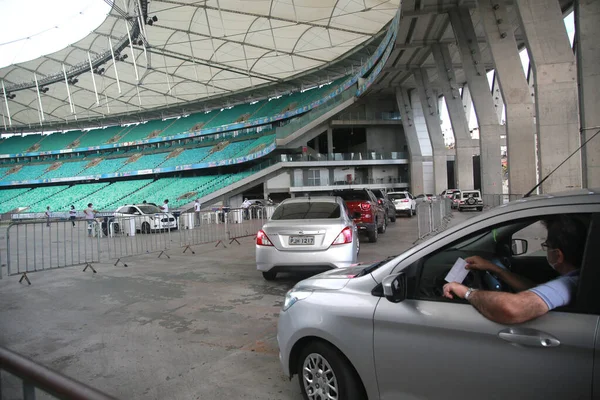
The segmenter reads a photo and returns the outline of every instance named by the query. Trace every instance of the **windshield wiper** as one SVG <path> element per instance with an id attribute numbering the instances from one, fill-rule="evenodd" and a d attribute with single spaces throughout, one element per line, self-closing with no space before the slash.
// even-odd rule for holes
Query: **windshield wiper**
<path id="1" fill-rule="evenodd" d="M 354 277 L 358 277 L 363 276 L 371 272 L 378 268 L 382 265 L 386 263 L 390 260 L 398 256 L 396 255 L 392 256 L 390 256 L 385 259 L 380 261 L 365 268 L 359 273 Z"/>

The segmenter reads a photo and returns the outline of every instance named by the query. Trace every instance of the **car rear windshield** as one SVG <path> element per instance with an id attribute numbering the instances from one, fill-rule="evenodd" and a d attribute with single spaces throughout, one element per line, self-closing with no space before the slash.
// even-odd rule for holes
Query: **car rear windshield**
<path id="1" fill-rule="evenodd" d="M 305 202 L 300 203 L 293 203 L 283 204 L 276 208 L 271 219 L 275 220 L 314 219 L 331 219 L 340 218 L 340 208 L 337 203 L 323 202 Z"/>
<path id="2" fill-rule="evenodd" d="M 381 190 L 375 189 L 376 190 L 372 190 L 373 194 L 378 198 L 383 198 L 384 196 Z"/>
<path id="3" fill-rule="evenodd" d="M 393 193 L 388 195 L 390 199 L 394 200 L 395 199 L 403 199 L 407 198 L 407 194 L 403 193 Z"/>
<path id="4" fill-rule="evenodd" d="M 346 201 L 362 200 L 366 200 L 367 201 L 371 200 L 367 192 L 365 191 L 359 190 L 355 190 L 357 191 L 346 191 L 334 192 L 334 196 L 339 196 Z"/>
<path id="5" fill-rule="evenodd" d="M 462 196 L 465 197 L 472 197 L 479 198 L 479 192 L 462 192 Z"/>

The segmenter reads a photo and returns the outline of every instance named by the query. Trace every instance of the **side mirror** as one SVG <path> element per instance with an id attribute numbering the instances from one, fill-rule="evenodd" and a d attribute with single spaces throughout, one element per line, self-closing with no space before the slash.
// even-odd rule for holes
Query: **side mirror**
<path id="1" fill-rule="evenodd" d="M 384 295 L 388 301 L 393 303 L 397 303 L 401 302 L 407 298 L 407 278 L 405 272 L 400 272 L 400 273 L 388 276 L 383 279 L 382 283 Z"/>
<path id="2" fill-rule="evenodd" d="M 521 239 L 512 239 L 511 248 L 512 255 L 521 255 L 527 253 L 528 248 L 528 244 L 527 240 Z"/>

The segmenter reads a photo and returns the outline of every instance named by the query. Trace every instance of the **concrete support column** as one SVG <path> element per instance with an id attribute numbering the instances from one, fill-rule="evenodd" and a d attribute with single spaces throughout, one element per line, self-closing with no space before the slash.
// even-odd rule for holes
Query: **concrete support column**
<path id="1" fill-rule="evenodd" d="M 330 154 L 334 153 L 333 142 L 332 128 L 328 128 L 327 131 L 327 153 Z"/>
<path id="2" fill-rule="evenodd" d="M 506 7 L 503 3 L 495 0 L 479 0 L 479 9 L 488 44 L 496 67 L 495 73 L 506 108 L 506 123 L 509 193 L 516 194 L 525 194 L 537 183 L 535 139 L 536 134 L 535 119 L 535 105 L 527 79 L 523 70 L 514 34 L 514 28 L 509 22 Z"/>
<path id="3" fill-rule="evenodd" d="M 462 88 L 462 92 L 461 95 L 464 111 L 466 118 L 467 122 L 467 126 L 470 127 L 470 123 L 471 113 L 472 107 L 473 107 L 471 94 L 468 85 L 464 84 Z"/>
<path id="4" fill-rule="evenodd" d="M 503 117 L 504 101 L 499 84 L 498 73 L 496 69 L 493 74 L 493 78 L 491 91 L 494 105 L 499 124 L 503 123 Z"/>
<path id="5" fill-rule="evenodd" d="M 441 86 L 446 103 L 455 139 L 455 148 L 456 152 L 455 167 L 456 187 L 460 189 L 467 190 L 474 189 L 473 162 L 473 155 L 478 154 L 479 151 L 477 142 L 471 139 L 468 123 L 458 88 L 450 54 L 446 45 L 441 45 L 435 44 L 431 46 L 438 71 L 438 82 Z"/>
<path id="6" fill-rule="evenodd" d="M 575 2 L 575 13 L 578 75 L 580 102 L 580 118 L 582 131 L 581 138 L 583 143 L 594 135 L 599 129 L 600 123 L 600 45 L 597 41 L 600 37 L 600 2 L 596 0 L 580 0 Z M 582 150 L 583 186 L 589 188 L 600 188 L 600 135 L 591 140 Z"/>
<path id="7" fill-rule="evenodd" d="M 438 93 L 432 89 L 426 69 L 415 69 L 413 72 L 415 78 L 417 89 L 421 102 L 433 153 L 434 177 L 434 186 L 435 194 L 438 194 L 448 188 L 447 167 L 447 152 L 444 142 L 440 122 L 440 118 L 437 103 Z"/>
<path id="8" fill-rule="evenodd" d="M 578 126 L 578 97 L 575 60 L 564 24 L 563 17 L 558 1 L 554 0 L 515 0 L 516 7 L 526 39 L 534 74 L 536 118 L 540 167 L 540 178 L 544 178 L 580 146 Z M 542 192 L 556 192 L 581 187 L 581 158 L 579 153 L 559 168 L 541 187 Z"/>
<path id="9" fill-rule="evenodd" d="M 451 11 L 449 15 L 453 30 L 458 43 L 463 67 L 471 94 L 478 122 L 480 139 L 481 190 L 483 195 L 495 195 L 502 194 L 502 180 L 500 136 L 504 133 L 504 129 L 499 123 L 482 58 L 470 13 L 468 9 L 461 8 Z"/>
<path id="10" fill-rule="evenodd" d="M 407 89 L 403 88 L 396 88 L 396 100 L 401 114 L 401 118 L 407 143 L 410 156 L 410 189 L 411 193 L 424 193 L 423 156 L 419 142 L 416 129 L 414 122 L 414 117 L 412 107 L 410 100 L 410 95 Z"/>

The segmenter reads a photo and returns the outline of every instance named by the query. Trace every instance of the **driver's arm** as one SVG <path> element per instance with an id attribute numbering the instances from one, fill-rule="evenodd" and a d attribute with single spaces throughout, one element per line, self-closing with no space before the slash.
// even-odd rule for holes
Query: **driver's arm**
<path id="1" fill-rule="evenodd" d="M 549 308 L 545 301 L 538 295 L 530 291 L 525 291 L 514 294 L 510 293 L 479 290 L 475 290 L 471 294 L 468 300 L 481 314 L 492 321 L 503 324 L 516 324 L 528 321 L 534 319 L 547 313 Z M 452 294 L 464 299 L 468 287 L 452 281 L 444 286 L 444 297 L 453 298 Z"/>
<path id="2" fill-rule="evenodd" d="M 473 270 L 488 271 L 496 275 L 500 279 L 516 291 L 521 292 L 532 288 L 536 286 L 536 284 L 528 279 L 498 266 L 491 262 L 479 256 L 474 256 L 464 259 L 468 264 L 465 269 Z"/>

